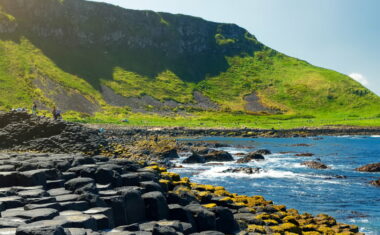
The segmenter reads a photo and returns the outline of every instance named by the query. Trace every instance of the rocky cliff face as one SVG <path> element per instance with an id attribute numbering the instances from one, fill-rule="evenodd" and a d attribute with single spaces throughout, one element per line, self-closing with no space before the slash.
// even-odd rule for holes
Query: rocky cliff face
<path id="1" fill-rule="evenodd" d="M 126 10 L 115 6 L 78 0 L 1 0 L 0 3 L 4 10 L 16 19 L 17 27 L 4 31 L 14 38 L 27 37 L 45 53 L 68 72 L 87 78 L 95 84 L 98 78 L 110 78 L 109 67 L 118 66 L 125 68 L 126 70 L 153 76 L 167 68 L 173 70 L 186 80 L 193 81 L 203 80 L 207 74 L 216 74 L 222 71 L 228 65 L 224 57 L 228 55 L 252 54 L 253 51 L 262 49 L 263 45 L 245 30 L 235 25 L 213 23 L 205 21 L 199 18 L 146 11 Z M 96 69 L 98 61 L 82 61 L 79 69 L 66 60 L 78 55 L 91 54 L 97 57 L 107 68 Z M 94 73 L 82 71 L 96 68 Z M 188 64 L 191 60 L 192 65 L 190 70 Z"/>

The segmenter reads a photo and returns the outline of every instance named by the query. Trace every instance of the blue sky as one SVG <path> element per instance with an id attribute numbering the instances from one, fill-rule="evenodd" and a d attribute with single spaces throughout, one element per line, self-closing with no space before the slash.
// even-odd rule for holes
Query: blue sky
<path id="1" fill-rule="evenodd" d="M 268 46 L 284 53 L 307 61 L 318 66 L 332 69 L 351 76 L 376 93 L 380 96 L 380 0 L 237 0 L 233 1 L 229 0 L 93 0 L 100 2 L 106 2 L 131 9 L 140 9 L 183 14 L 198 16 L 211 21 L 230 23 L 235 23 L 246 29 L 256 36 L 259 40 Z"/>

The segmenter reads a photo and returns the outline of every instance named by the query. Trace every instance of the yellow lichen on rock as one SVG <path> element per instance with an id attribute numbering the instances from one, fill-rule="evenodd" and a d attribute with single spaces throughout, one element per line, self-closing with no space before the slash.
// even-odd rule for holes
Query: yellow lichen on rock
<path id="1" fill-rule="evenodd" d="M 247 232 L 259 233 L 263 233 L 264 235 L 266 232 L 264 226 L 256 225 L 248 225 Z"/>
<path id="2" fill-rule="evenodd" d="M 213 208 L 217 206 L 215 203 L 210 203 L 208 204 L 203 204 L 202 206 L 206 208 Z"/>
<path id="3" fill-rule="evenodd" d="M 301 229 L 296 225 L 291 223 L 283 223 L 283 224 L 276 226 L 271 226 L 270 229 L 274 232 L 282 233 L 289 232 L 299 234 L 301 233 Z"/>

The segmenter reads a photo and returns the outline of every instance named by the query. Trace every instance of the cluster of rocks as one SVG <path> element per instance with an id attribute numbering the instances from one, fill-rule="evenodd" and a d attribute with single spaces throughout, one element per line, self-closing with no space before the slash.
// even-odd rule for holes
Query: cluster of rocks
<path id="1" fill-rule="evenodd" d="M 365 172 L 380 172 L 380 163 L 371 163 L 373 164 L 368 164 L 355 169 L 356 171 Z M 380 186 L 380 179 L 376 180 L 369 181 L 371 182 L 369 183 L 375 186 Z"/>
<path id="2" fill-rule="evenodd" d="M 103 137 L 99 135 L 97 130 L 87 128 L 81 125 L 67 122 L 59 120 L 55 121 L 49 118 L 33 115 L 26 112 L 20 112 L 12 111 L 14 112 L 0 113 L 0 150 L 8 149 L 25 151 L 30 150 L 43 152 L 62 153 L 89 152 L 98 151 L 101 146 L 107 146 L 107 142 Z"/>
<path id="3" fill-rule="evenodd" d="M 181 127 L 171 128 L 124 128 L 108 126 L 107 129 L 107 135 L 112 136 L 117 136 L 120 138 L 125 138 L 129 136 L 140 135 L 152 136 L 156 135 L 163 136 L 170 136 L 174 137 L 181 136 L 222 136 L 245 137 L 253 138 L 258 137 L 274 137 L 279 138 L 298 137 L 319 136 L 328 136 L 351 135 L 380 135 L 380 128 L 376 127 L 331 127 L 311 128 L 281 129 L 276 130 L 274 129 L 252 129 L 248 128 L 242 129 L 226 129 L 220 128 L 216 129 L 208 128 L 202 128 L 194 129 Z M 102 126 L 97 125 L 93 127 L 98 128 Z M 319 137 L 314 139 L 317 140 L 322 139 Z"/>
<path id="4" fill-rule="evenodd" d="M 0 154 L 0 234 L 34 235 L 41 234 L 116 234 L 188 234 L 213 230 L 213 234 L 229 233 L 239 230 L 230 210 L 216 207 L 213 211 L 204 208 L 195 200 L 185 200 L 173 193 L 169 192 L 169 188 L 165 181 L 160 181 L 161 175 L 152 168 L 143 168 L 138 164 L 124 159 L 110 158 L 101 156 L 87 157 L 80 155 L 56 154 Z M 235 227 L 225 227 L 233 224 Z"/>
<path id="5" fill-rule="evenodd" d="M 234 159 L 231 154 L 225 151 L 219 150 L 213 150 L 205 154 L 201 155 L 195 152 L 192 153 L 191 156 L 190 156 L 183 161 L 183 163 L 190 164 L 198 163 L 215 162 L 223 162 L 234 161 Z"/>

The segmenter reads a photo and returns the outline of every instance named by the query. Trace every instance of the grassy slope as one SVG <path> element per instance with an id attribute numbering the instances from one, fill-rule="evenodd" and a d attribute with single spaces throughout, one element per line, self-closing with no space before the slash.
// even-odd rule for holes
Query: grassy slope
<path id="1" fill-rule="evenodd" d="M 194 113 L 186 117 L 162 117 L 154 115 L 132 114 L 127 114 L 127 110 L 108 106 L 104 102 L 98 92 L 82 79 L 62 71 L 27 40 L 25 39 L 18 44 L 11 41 L 0 41 L 0 66 L 1 92 L 0 101 L 3 107 L 29 107 L 34 100 L 45 99 L 41 91 L 31 86 L 31 80 L 37 76 L 46 76 L 69 88 L 77 90 L 89 97 L 100 100 L 105 110 L 94 117 L 79 117 L 75 112 L 65 116 L 72 120 L 91 122 L 109 122 L 117 123 L 120 119 L 127 118 L 131 121 L 130 125 L 167 126 L 178 126 L 235 127 L 288 128 L 302 126 L 313 126 L 343 124 L 380 126 L 378 103 L 374 102 L 380 99 L 349 78 L 336 72 L 312 66 L 300 60 L 276 54 L 264 53 L 256 53 L 256 57 L 237 57 L 229 58 L 230 69 L 216 77 L 211 77 L 197 84 L 184 82 L 169 71 L 165 71 L 155 79 L 148 78 L 117 68 L 114 73 L 114 81 L 103 81 L 108 85 L 126 96 L 137 96 L 143 94 L 148 94 L 159 99 L 172 99 L 182 102 L 189 102 L 192 98 L 191 94 L 194 89 L 198 89 L 217 102 L 236 110 L 240 110 L 244 106 L 243 96 L 256 90 L 267 104 L 285 110 L 289 110 L 288 115 L 260 116 L 242 114 L 238 112 L 226 113 L 221 112 L 217 113 Z M 302 116 L 306 114 L 315 116 Z M 314 108 L 310 109 L 310 103 Z"/>

